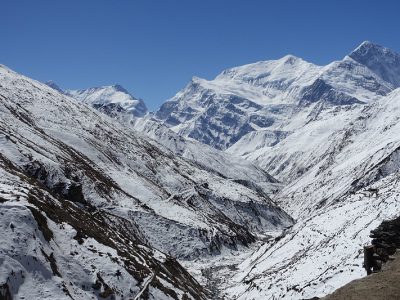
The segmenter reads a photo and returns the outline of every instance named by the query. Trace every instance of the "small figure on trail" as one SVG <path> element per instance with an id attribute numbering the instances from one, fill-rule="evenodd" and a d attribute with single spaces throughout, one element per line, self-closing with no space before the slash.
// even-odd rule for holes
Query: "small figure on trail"
<path id="1" fill-rule="evenodd" d="M 364 263 L 363 265 L 367 273 L 367 275 L 369 275 L 374 272 L 374 273 L 378 272 L 381 268 L 381 262 L 378 261 L 379 257 L 379 256 L 375 254 L 375 246 L 371 245 L 364 247 Z"/>

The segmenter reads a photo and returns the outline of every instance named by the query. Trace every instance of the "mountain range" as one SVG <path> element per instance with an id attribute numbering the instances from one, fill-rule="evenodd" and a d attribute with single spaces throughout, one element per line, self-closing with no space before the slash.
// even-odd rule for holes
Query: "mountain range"
<path id="1" fill-rule="evenodd" d="M 212 81 L 194 77 L 187 86 L 152 114 L 143 102 L 118 85 L 65 91 L 52 81 L 44 84 L 18 74 L 4 66 L 0 66 L 0 116 L 0 203 L 2 234 L 0 281 L 0 293 L 19 299 L 210 299 L 307 299 L 327 295 L 350 281 L 364 276 L 361 248 L 369 242 L 369 232 L 385 220 L 399 216 L 400 122 L 400 55 L 389 49 L 369 42 L 364 42 L 341 60 L 320 67 L 289 54 L 278 60 L 264 61 L 225 70 Z"/>

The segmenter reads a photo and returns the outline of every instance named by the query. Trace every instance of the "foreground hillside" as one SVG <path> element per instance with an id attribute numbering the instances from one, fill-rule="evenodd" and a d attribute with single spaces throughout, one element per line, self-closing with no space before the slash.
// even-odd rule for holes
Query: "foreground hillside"
<path id="1" fill-rule="evenodd" d="M 396 300 L 400 298 L 400 287 L 399 283 L 400 277 L 400 255 L 397 254 L 394 261 L 388 262 L 384 267 L 383 271 L 352 282 L 339 289 L 329 296 L 322 298 L 325 300 L 339 300 L 343 299 L 354 300 Z"/>
<path id="2" fill-rule="evenodd" d="M 138 297 L 149 299 L 204 299 L 208 298 L 205 290 L 172 258 L 150 247 L 133 222 L 90 206 L 83 207 L 75 204 L 69 199 L 55 195 L 39 182 L 24 174 L 1 154 L 0 161 L 0 203 L 1 227 L 0 236 L 1 240 L 0 297 L 6 300 L 21 299 L 124 299 Z"/>

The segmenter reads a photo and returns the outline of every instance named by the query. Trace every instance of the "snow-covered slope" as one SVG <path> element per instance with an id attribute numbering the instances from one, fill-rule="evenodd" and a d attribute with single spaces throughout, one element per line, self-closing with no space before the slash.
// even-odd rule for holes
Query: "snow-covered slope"
<path id="1" fill-rule="evenodd" d="M 362 245 L 369 243 L 369 232 L 376 227 L 384 220 L 391 219 L 400 215 L 399 195 L 400 191 L 400 116 L 400 88 L 387 96 L 367 106 L 347 124 L 341 124 L 344 128 L 336 130 L 329 138 L 329 144 L 324 147 L 325 154 L 301 176 L 282 190 L 275 199 L 297 219 L 297 223 L 280 238 L 267 243 L 241 264 L 227 292 L 230 297 L 241 299 L 306 299 L 327 294 L 350 281 L 366 275 L 362 265 Z M 341 122 L 340 117 L 336 116 L 337 122 Z"/>
<path id="2" fill-rule="evenodd" d="M 150 247 L 134 222 L 96 208 L 77 205 L 63 197 L 56 196 L 48 190 L 38 181 L 27 176 L 1 153 L 0 158 L 0 237 L 1 241 L 0 252 L 0 295 L 2 299 L 152 299 L 206 299 L 207 295 L 204 289 L 172 258 Z"/>
<path id="3" fill-rule="evenodd" d="M 310 121 L 310 113 L 312 109 L 319 110 L 334 106 L 348 106 L 372 102 L 387 94 L 398 86 L 395 75 L 378 71 L 377 67 L 371 69 L 360 54 L 366 46 L 378 53 L 373 57 L 379 61 L 389 61 L 389 67 L 396 65 L 398 55 L 380 46 L 366 42 L 340 61 L 334 62 L 326 66 L 317 66 L 296 57 L 289 55 L 277 60 L 260 62 L 226 70 L 210 81 L 194 77 L 188 85 L 171 99 L 164 103 L 156 114 L 157 118 L 164 121 L 174 131 L 219 149 L 225 149 L 233 145 L 244 136 L 255 131 L 263 131 L 268 130 L 270 133 L 288 131 L 292 128 L 298 128 Z"/>
<path id="4" fill-rule="evenodd" d="M 1 187 L 2 198 L 1 209 L 12 209 L 15 221 L 11 227 L 28 229 L 36 226 L 27 208 L 32 205 L 45 217 L 55 237 L 55 244 L 48 240 L 43 249 L 49 255 L 52 246 L 57 263 L 64 260 L 67 264 L 70 258 L 65 256 L 69 251 L 61 240 L 69 240 L 70 235 L 77 235 L 79 245 L 76 251 L 79 259 L 91 261 L 91 257 L 110 248 L 111 257 L 122 243 L 139 249 L 143 245 L 146 259 L 130 254 L 146 268 L 141 274 L 131 275 L 139 282 L 131 292 L 127 289 L 120 293 L 122 298 L 136 294 L 141 287 L 155 299 L 169 298 L 182 298 L 185 292 L 195 298 L 205 296 L 201 290 L 197 295 L 193 290 L 199 288 L 172 258 L 166 258 L 164 271 L 152 276 L 157 270 L 152 263 L 159 250 L 181 259 L 219 253 L 221 249 L 243 247 L 254 241 L 257 234 L 279 230 L 292 224 L 291 218 L 274 204 L 264 192 L 239 180 L 232 180 L 156 146 L 155 142 L 134 132 L 93 109 L 45 85 L 15 73 L 4 67 L 0 67 L 0 146 L 5 183 Z M 1 256 L 12 264 L 16 257 L 32 256 L 32 261 L 44 262 L 40 268 L 45 274 L 39 286 L 41 290 L 49 290 L 49 296 L 56 284 L 63 291 L 61 280 L 48 273 L 53 263 L 50 255 L 47 263 L 38 251 L 41 243 L 27 249 L 13 244 L 18 242 L 12 239 L 1 247 Z M 114 291 L 127 288 L 120 278 L 117 283 L 103 277 L 110 276 L 110 270 L 98 268 L 109 263 L 100 259 L 95 265 L 103 280 Z M 76 272 L 94 280 L 92 268 L 72 266 L 60 272 L 67 285 Z M 22 275 L 14 280 L 12 284 L 32 286 L 38 283 L 32 279 L 35 268 L 21 267 Z M 76 295 L 83 292 L 95 296 L 97 292 L 90 287 L 76 287 Z M 1 269 L 2 279 L 13 276 L 12 267 Z M 27 187 L 24 196 L 19 196 L 13 186 Z M 29 189 L 41 194 L 35 199 L 29 198 Z M 84 224 L 87 218 L 88 225 L 82 233 L 77 229 Z M 3 228 L 10 226 L 8 219 L 1 219 Z M 40 243 L 33 237 L 27 235 L 29 243 Z M 103 232 L 110 240 L 104 241 L 98 236 Z M 108 227 L 108 218 L 116 221 Z M 31 222 L 31 226 L 24 226 L 23 221 Z M 91 232 L 101 226 L 100 232 Z M 121 270 L 123 278 L 129 276 Z M 137 239 L 132 238 L 127 234 L 134 234 Z M 71 210 L 71 215 L 62 213 Z M 86 244 L 91 250 L 86 251 Z"/>
<path id="5" fill-rule="evenodd" d="M 68 92 L 67 94 L 79 101 L 87 103 L 102 112 L 114 119 L 118 120 L 122 125 L 129 126 L 140 134 L 149 137 L 158 143 L 154 144 L 158 147 L 164 147 L 176 154 L 189 160 L 202 168 L 231 180 L 235 180 L 254 189 L 258 189 L 263 193 L 269 194 L 280 189 L 281 185 L 278 181 L 252 162 L 218 150 L 189 138 L 186 138 L 176 133 L 170 129 L 161 122 L 153 117 L 151 113 L 141 116 L 131 117 L 126 115 L 126 110 L 105 109 L 105 106 L 95 104 L 102 100 L 94 95 L 89 96 L 96 101 L 90 101 L 82 100 L 82 95 L 76 92 Z M 118 99 L 122 94 L 112 94 L 112 98 L 108 98 L 103 94 L 105 102 L 122 102 L 126 95 L 122 95 L 122 99 Z M 45 83 L 60 92 L 61 90 L 56 84 L 52 82 Z"/>
<path id="6" fill-rule="evenodd" d="M 115 85 L 111 86 L 95 87 L 82 90 L 64 90 L 65 94 L 72 97 L 77 100 L 90 105 L 112 116 L 118 116 L 129 120 L 135 117 L 143 117 L 148 111 L 146 106 L 142 99 L 138 99 L 134 97 L 125 89 L 119 85 Z"/>
<path id="7" fill-rule="evenodd" d="M 275 179 L 262 169 L 255 164 L 248 160 L 243 159 L 201 143 L 192 139 L 183 137 L 168 128 L 157 120 L 149 116 L 136 120 L 133 127 L 137 132 L 151 138 L 156 141 L 156 145 L 164 147 L 176 154 L 189 160 L 200 167 L 210 171 L 230 180 L 233 180 L 268 195 L 276 192 L 281 189 L 282 184 Z"/>

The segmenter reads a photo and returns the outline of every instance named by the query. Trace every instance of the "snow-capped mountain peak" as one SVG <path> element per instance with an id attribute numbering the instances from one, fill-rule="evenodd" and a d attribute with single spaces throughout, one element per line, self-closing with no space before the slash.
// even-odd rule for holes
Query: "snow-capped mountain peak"
<path id="1" fill-rule="evenodd" d="M 139 117 L 143 116 L 149 111 L 142 99 L 138 99 L 128 92 L 125 88 L 118 84 L 114 84 L 116 85 L 96 87 L 80 90 L 66 90 L 65 94 L 79 101 L 103 110 L 112 116 L 117 112 L 124 112 L 126 118 Z"/>
<path id="2" fill-rule="evenodd" d="M 400 87 L 400 55 L 393 51 L 388 48 L 372 43 L 368 41 L 364 41 L 364 42 L 347 56 L 362 64 L 366 66 L 375 73 L 381 77 L 384 81 L 391 83 L 395 87 Z"/>
<path id="3" fill-rule="evenodd" d="M 63 94 L 71 97 L 80 102 L 82 102 L 94 107 L 104 112 L 112 117 L 116 117 L 118 115 L 123 115 L 124 119 L 130 119 L 144 116 L 149 111 L 142 99 L 134 97 L 131 93 L 120 84 L 116 84 L 108 86 L 93 87 L 86 89 L 75 90 L 71 89 L 64 90 L 57 85 L 54 81 L 50 80 L 50 81 L 45 82 L 46 85 Z"/>
<path id="4" fill-rule="evenodd" d="M 280 80 L 285 81 L 295 80 L 295 78 L 300 79 L 300 75 L 306 75 L 302 73 L 306 71 L 315 74 L 319 69 L 319 67 L 300 58 L 293 55 L 287 55 L 279 59 L 273 60 L 261 61 L 254 63 L 228 69 L 224 71 L 219 75 L 217 76 L 215 80 L 230 79 L 243 81 L 255 85 L 265 85 L 267 82 Z"/>
<path id="5" fill-rule="evenodd" d="M 219 74 L 214 80 L 207 80 L 194 77 L 185 88 L 161 106 L 155 116 L 174 131 L 219 149 L 226 149 L 251 132 L 262 130 L 270 137 L 276 132 L 280 132 L 280 136 L 288 136 L 281 131 L 290 131 L 303 126 L 318 115 L 322 109 L 327 109 L 333 106 L 346 106 L 363 105 L 374 102 L 400 85 L 400 56 L 389 49 L 365 41 L 343 60 L 336 61 L 324 66 L 319 66 L 292 55 L 287 55 L 279 59 L 258 62 L 228 69 Z M 260 137 L 260 141 L 265 140 L 259 135 L 253 135 Z"/>
<path id="6" fill-rule="evenodd" d="M 367 40 L 365 41 L 364 41 L 352 51 L 349 55 L 349 56 L 356 55 L 362 55 L 374 53 L 382 53 L 380 54 L 387 53 L 394 53 L 394 52 L 390 50 L 390 49 L 375 43 L 374 43 Z"/>

